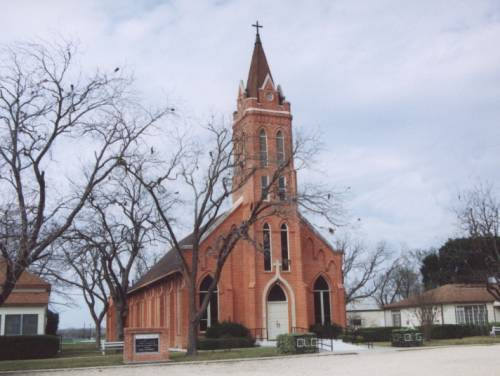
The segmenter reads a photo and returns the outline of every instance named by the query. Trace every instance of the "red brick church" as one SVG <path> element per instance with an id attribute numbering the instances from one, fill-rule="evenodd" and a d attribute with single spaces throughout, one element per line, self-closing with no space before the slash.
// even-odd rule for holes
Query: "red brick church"
<path id="1" fill-rule="evenodd" d="M 250 243 L 240 240 L 224 266 L 216 292 L 212 297 L 200 325 L 201 332 L 216 322 L 224 320 L 239 322 L 249 328 L 257 337 L 272 340 L 278 335 L 304 329 L 315 323 L 335 323 L 345 327 L 346 317 L 342 279 L 342 253 L 334 250 L 329 244 L 298 211 L 295 204 L 289 203 L 294 206 L 287 217 L 268 217 L 254 225 L 254 233 L 260 236 L 264 252 L 257 252 Z M 257 32 L 246 88 L 241 82 L 237 100 L 237 110 L 234 114 L 233 133 L 245 134 L 246 149 L 259 155 L 261 168 L 233 197 L 233 209 L 217 220 L 211 232 L 201 245 L 200 276 L 198 283 L 200 297 L 204 294 L 210 284 L 213 261 L 209 254 L 209 246 L 222 228 L 228 228 L 232 222 L 242 218 L 252 203 L 259 199 L 273 165 L 282 161 L 287 150 L 291 150 L 292 134 L 292 118 L 289 102 L 285 101 L 280 87 L 275 85 L 260 38 Z M 127 327 L 144 328 L 169 328 L 169 347 L 186 347 L 188 328 L 188 293 L 183 283 L 178 256 L 171 250 L 129 290 Z M 283 195 L 294 195 L 296 188 L 296 172 L 292 164 L 289 170 L 279 181 L 280 193 L 270 199 L 281 200 Z M 107 340 L 115 340 L 113 312 L 111 308 L 107 317 Z M 183 251 L 189 253 L 191 245 L 189 236 L 182 240 Z"/>

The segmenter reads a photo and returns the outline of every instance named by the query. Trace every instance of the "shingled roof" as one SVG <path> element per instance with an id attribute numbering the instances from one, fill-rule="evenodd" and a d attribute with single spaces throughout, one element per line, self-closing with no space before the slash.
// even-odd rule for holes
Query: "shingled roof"
<path id="1" fill-rule="evenodd" d="M 488 292 L 485 285 L 471 284 L 447 284 L 434 289 L 429 290 L 417 296 L 413 296 L 396 303 L 385 305 L 384 308 L 388 309 L 414 307 L 423 304 L 442 304 L 465 303 L 486 303 L 495 301 L 494 297 L 490 294 Z"/>
<path id="2" fill-rule="evenodd" d="M 2 305 L 9 306 L 43 305 L 48 305 L 51 288 L 50 284 L 38 276 L 26 270 L 21 275 L 16 283 L 14 290 L 9 295 L 7 299 Z M 0 257 L 0 286 L 6 281 L 6 264 L 4 259 Z"/>
<path id="3" fill-rule="evenodd" d="M 128 293 L 132 293 L 171 274 L 181 271 L 182 261 L 177 252 L 172 248 L 145 274 L 128 290 Z M 207 224 L 208 229 L 201 241 L 202 241 L 213 231 L 219 226 L 232 211 L 235 207 L 230 211 L 224 212 Z M 193 242 L 193 234 L 191 233 L 180 241 L 179 245 L 181 249 L 191 249 Z"/>
<path id="4" fill-rule="evenodd" d="M 16 283 L 16 288 L 47 288 L 50 290 L 51 285 L 47 282 L 38 276 L 32 273 L 27 270 L 25 270 L 18 279 Z M 7 266 L 5 260 L 0 257 L 0 286 L 5 282 L 6 276 L 6 270 Z"/>
<path id="5" fill-rule="evenodd" d="M 261 88 L 268 74 L 272 78 L 270 70 L 264 51 L 260 38 L 259 34 L 257 34 L 254 48 L 247 82 L 246 92 L 248 97 L 258 97 L 258 89 Z"/>
<path id="6" fill-rule="evenodd" d="M 181 270 L 182 262 L 180 257 L 174 249 L 170 249 L 162 258 L 129 289 L 128 293 L 131 293 L 142 288 L 167 276 L 173 273 Z M 188 246 L 192 244 L 192 234 L 190 234 L 179 243 L 180 246 Z"/>

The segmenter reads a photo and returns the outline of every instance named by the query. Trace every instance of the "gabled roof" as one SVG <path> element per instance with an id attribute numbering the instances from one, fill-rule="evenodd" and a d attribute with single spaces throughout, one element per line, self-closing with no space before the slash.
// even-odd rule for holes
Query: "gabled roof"
<path id="1" fill-rule="evenodd" d="M 131 293 L 137 290 L 161 279 L 169 275 L 181 270 L 182 262 L 180 257 L 174 249 L 170 249 L 156 264 L 152 266 L 150 270 L 143 275 L 129 290 L 128 293 Z M 192 244 L 192 233 L 178 243 L 181 246 L 187 246 Z"/>
<path id="2" fill-rule="evenodd" d="M 14 290 L 9 295 L 7 300 L 2 304 L 6 306 L 14 305 L 18 306 L 35 305 L 48 305 L 49 300 L 51 285 L 36 275 L 26 270 L 21 275 L 16 283 Z M 4 259 L 0 257 L 0 288 L 6 279 L 6 263 Z"/>
<path id="3" fill-rule="evenodd" d="M 51 285 L 47 282 L 38 276 L 32 273 L 27 270 L 25 270 L 21 275 L 16 283 L 15 289 L 24 288 L 49 288 L 50 290 Z M 5 260 L 2 258 L 0 258 L 0 286 L 5 282 L 6 276 L 6 270 L 7 266 Z"/>
<path id="4" fill-rule="evenodd" d="M 260 38 L 259 34 L 257 34 L 250 67 L 247 83 L 246 91 L 248 97 L 258 97 L 258 89 L 262 87 L 268 74 L 272 81 L 272 76 L 270 70 L 263 48 Z"/>
<path id="5" fill-rule="evenodd" d="M 487 291 L 485 285 L 471 284 L 447 284 L 434 289 L 429 290 L 419 295 L 410 297 L 399 302 L 383 306 L 386 309 L 402 308 L 409 307 L 413 307 L 424 304 L 432 305 L 433 304 L 446 304 L 461 303 L 465 304 L 470 303 L 486 303 L 495 301 L 494 297 Z"/>
<path id="6" fill-rule="evenodd" d="M 181 272 L 182 261 L 175 249 L 171 248 L 165 255 L 129 289 L 128 293 L 131 293 L 140 289 L 163 278 L 176 272 Z M 208 230 L 200 241 L 201 242 L 214 231 L 235 208 L 235 206 L 231 211 L 225 212 L 221 214 L 207 224 Z M 180 241 L 179 245 L 181 249 L 191 249 L 193 242 L 193 234 L 191 233 Z"/>

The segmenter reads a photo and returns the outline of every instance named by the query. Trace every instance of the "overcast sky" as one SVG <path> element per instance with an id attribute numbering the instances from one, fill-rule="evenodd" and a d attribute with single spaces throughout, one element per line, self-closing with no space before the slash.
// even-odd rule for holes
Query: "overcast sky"
<path id="1" fill-rule="evenodd" d="M 257 19 L 265 26 L 260 33 L 274 79 L 281 85 L 292 106 L 294 126 L 321 130 L 327 150 L 318 162 L 326 183 L 341 187 L 350 186 L 352 193 L 348 204 L 353 217 L 361 219 L 361 232 L 369 242 L 386 240 L 394 247 L 420 248 L 437 247 L 456 232 L 451 208 L 459 190 L 469 187 L 480 179 L 500 185 L 500 1 L 469 0 L 465 1 L 290 1 L 185 1 L 142 0 L 28 1 L 2 1 L 0 16 L 0 44 L 37 38 L 50 39 L 61 36 L 79 41 L 83 67 L 111 70 L 118 66 L 135 72 L 138 85 L 151 103 L 167 98 L 182 115 L 203 119 L 214 113 L 229 118 L 235 108 L 238 82 L 247 77 L 255 34 L 250 25 Z M 91 323 L 83 308 L 64 311 L 61 318 L 61 327 Z"/>

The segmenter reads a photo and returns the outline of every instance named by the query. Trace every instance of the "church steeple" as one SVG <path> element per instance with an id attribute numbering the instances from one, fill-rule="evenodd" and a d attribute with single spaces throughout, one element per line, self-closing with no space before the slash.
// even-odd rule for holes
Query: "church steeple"
<path id="1" fill-rule="evenodd" d="M 260 37 L 259 30 L 262 26 L 257 23 L 251 26 L 255 26 L 257 30 L 255 43 L 249 72 L 247 81 L 246 92 L 247 96 L 257 98 L 258 96 L 258 90 L 262 87 L 268 75 L 272 81 L 272 76 L 269 68 Z"/>
<path id="2" fill-rule="evenodd" d="M 242 179 L 246 179 L 245 173 L 257 169 L 233 195 L 233 203 L 241 201 L 249 203 L 259 201 L 267 190 L 266 200 L 275 201 L 280 204 L 294 205 L 291 199 L 296 196 L 296 178 L 293 160 L 287 165 L 278 181 L 270 182 L 277 167 L 281 167 L 286 159 L 293 153 L 292 140 L 292 116 L 290 112 L 290 103 L 285 98 L 279 85 L 275 86 L 262 45 L 258 29 L 263 26 L 256 23 L 257 32 L 246 88 L 241 80 L 238 92 L 237 109 L 233 114 L 233 130 L 236 154 L 243 157 L 233 176 L 233 182 L 235 186 L 239 185 Z"/>

